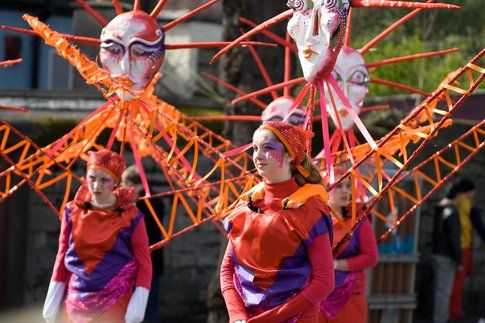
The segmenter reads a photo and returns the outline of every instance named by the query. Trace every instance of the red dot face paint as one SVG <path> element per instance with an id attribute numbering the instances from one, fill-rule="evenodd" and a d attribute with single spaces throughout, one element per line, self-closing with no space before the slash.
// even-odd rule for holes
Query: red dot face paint
<path id="1" fill-rule="evenodd" d="M 334 189 L 329 192 L 329 202 L 332 207 L 344 207 L 348 206 L 351 200 L 351 183 L 349 179 L 347 179 L 337 185 Z"/>
<path id="2" fill-rule="evenodd" d="M 103 203 L 112 199 L 114 188 L 115 190 L 116 184 L 114 178 L 108 173 L 100 169 L 89 169 L 86 175 L 87 179 L 88 188 L 91 194 L 95 200 L 99 203 Z"/>
<path id="3" fill-rule="evenodd" d="M 282 174 L 289 174 L 290 164 L 291 160 L 288 158 L 289 156 L 283 144 L 268 130 L 264 129 L 255 132 L 253 139 L 253 161 L 259 174 L 265 178 L 271 180 L 274 178 L 278 178 Z"/>

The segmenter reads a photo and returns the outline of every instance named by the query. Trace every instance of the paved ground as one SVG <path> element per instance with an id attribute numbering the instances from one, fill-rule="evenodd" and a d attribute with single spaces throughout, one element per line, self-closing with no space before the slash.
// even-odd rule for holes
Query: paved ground
<path id="1" fill-rule="evenodd" d="M 476 316 L 470 315 L 472 316 L 467 316 L 460 320 L 455 320 L 447 322 L 449 323 L 485 323 L 485 318 L 482 318 L 482 319 L 478 316 Z M 426 319 L 414 317 L 413 323 L 432 323 L 432 320 L 430 319 Z"/>
<path id="2" fill-rule="evenodd" d="M 2 312 L 0 312 L 0 322 L 5 323 L 45 323 L 42 317 L 42 305 L 38 304 L 40 305 L 35 305 L 30 307 L 26 307 L 21 309 L 13 310 Z"/>

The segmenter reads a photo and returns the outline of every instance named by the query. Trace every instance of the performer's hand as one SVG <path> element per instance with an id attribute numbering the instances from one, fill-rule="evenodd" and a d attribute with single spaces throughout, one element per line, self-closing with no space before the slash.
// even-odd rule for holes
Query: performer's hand
<path id="1" fill-rule="evenodd" d="M 246 321 L 244 320 L 238 320 L 233 323 L 246 323 Z"/>
<path id="2" fill-rule="evenodd" d="M 49 285 L 48 292 L 45 300 L 42 314 L 44 319 L 48 323 L 54 323 L 63 299 L 64 297 L 64 293 L 66 284 L 61 282 L 55 281 L 51 281 Z"/>
<path id="3" fill-rule="evenodd" d="M 129 302 L 125 318 L 126 323 L 138 323 L 143 321 L 149 294 L 149 290 L 143 287 L 136 287 L 134 292 Z"/>

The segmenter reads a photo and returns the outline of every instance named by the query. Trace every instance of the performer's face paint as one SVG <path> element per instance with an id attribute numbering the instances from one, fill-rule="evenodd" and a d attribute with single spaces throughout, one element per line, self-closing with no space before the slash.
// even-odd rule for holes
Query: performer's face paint
<path id="1" fill-rule="evenodd" d="M 116 186 L 115 179 L 107 172 L 103 170 L 99 169 L 89 169 L 87 172 L 87 180 L 88 188 L 94 200 L 99 203 L 105 203 L 111 200 L 113 195 L 113 192 Z"/>
<path id="2" fill-rule="evenodd" d="M 359 115 L 362 105 L 368 92 L 368 84 L 370 80 L 369 73 L 365 65 L 364 59 L 360 53 L 351 48 L 345 47 L 341 51 L 333 70 L 332 75 L 337 82 L 343 93 L 349 101 L 353 110 Z M 333 98 L 338 112 L 343 129 L 348 130 L 352 128 L 354 123 L 352 119 L 334 90 L 332 89 Z M 336 126 L 338 126 L 336 115 L 331 103 L 330 95 L 326 92 L 327 110 Z"/>
<path id="3" fill-rule="evenodd" d="M 351 200 L 351 187 L 350 180 L 346 179 L 334 187 L 329 193 L 329 204 L 333 207 L 331 208 L 340 207 L 347 207 Z"/>
<path id="4" fill-rule="evenodd" d="M 348 0 L 289 0 L 286 5 L 294 10 L 293 16 L 289 21 L 287 28 L 290 35 L 296 42 L 298 49 L 298 55 L 306 81 L 312 83 L 327 76 L 331 71 L 334 65 L 343 42 L 340 26 L 344 27 L 350 6 Z M 335 39 L 334 45 L 330 42 Z"/>
<path id="5" fill-rule="evenodd" d="M 254 133 L 253 140 L 253 160 L 259 175 L 263 177 L 267 182 L 272 183 L 287 180 L 291 177 L 291 158 L 284 146 L 272 133 L 272 132 L 266 129 L 259 129 Z"/>
<path id="6" fill-rule="evenodd" d="M 163 62 L 164 56 L 164 34 L 156 21 L 147 14 L 141 11 L 131 11 L 119 15 L 110 22 L 103 30 L 100 38 L 102 42 L 99 57 L 102 65 L 113 77 L 118 78 L 123 84 L 128 84 L 131 89 L 137 91 L 144 90 L 146 86 L 151 80 L 160 67 Z"/>

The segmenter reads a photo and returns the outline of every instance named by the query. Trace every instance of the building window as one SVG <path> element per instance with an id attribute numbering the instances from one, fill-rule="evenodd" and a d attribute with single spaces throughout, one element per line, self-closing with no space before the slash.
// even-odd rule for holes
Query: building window
<path id="1" fill-rule="evenodd" d="M 72 66 L 63 58 L 58 55 L 55 49 L 50 49 L 49 53 L 48 62 L 48 90 L 72 90 L 72 86 L 73 72 Z"/>
<path id="2" fill-rule="evenodd" d="M 9 35 L 4 37 L 4 45 L 5 51 L 4 56 L 4 60 L 10 60 L 17 59 L 21 57 L 22 45 L 22 38 L 18 36 L 13 36 Z"/>

